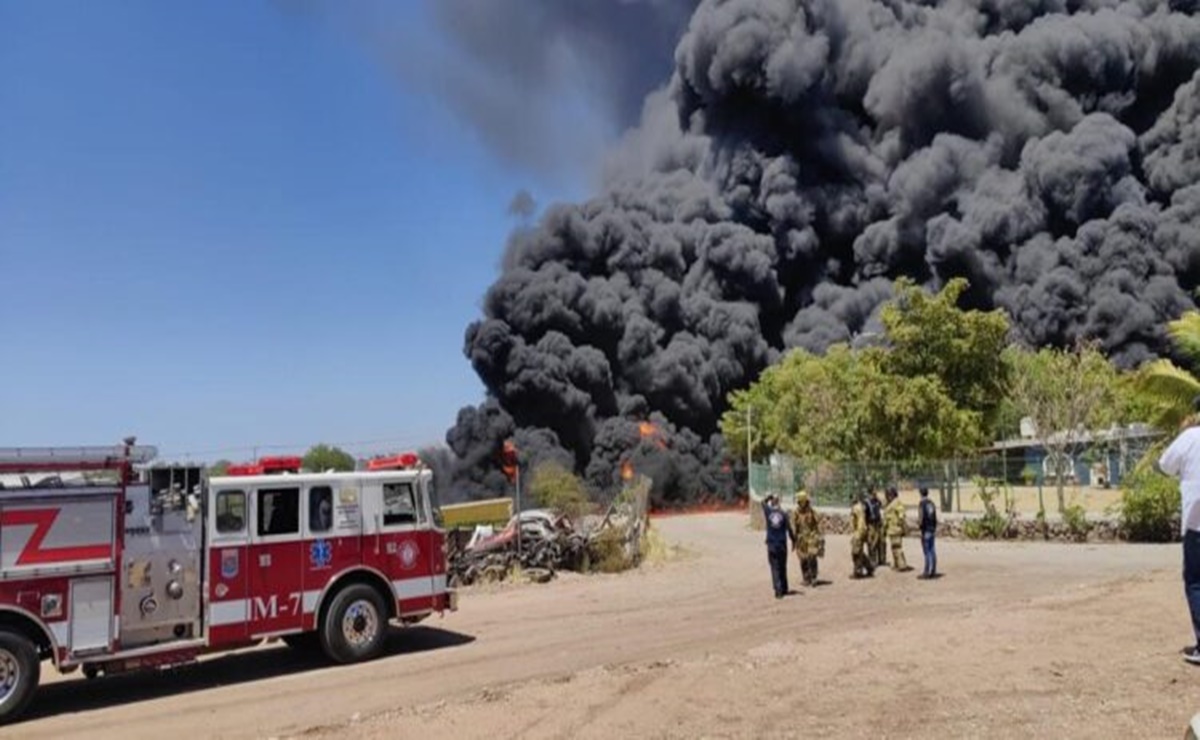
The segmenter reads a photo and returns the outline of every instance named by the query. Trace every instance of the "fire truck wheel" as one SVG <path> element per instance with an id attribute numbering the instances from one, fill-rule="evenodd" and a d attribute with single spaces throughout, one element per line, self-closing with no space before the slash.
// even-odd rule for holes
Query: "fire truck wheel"
<path id="1" fill-rule="evenodd" d="M 6 722 L 20 715 L 32 697 L 40 678 L 40 664 L 35 647 L 24 635 L 0 629 L 0 723 Z"/>
<path id="2" fill-rule="evenodd" d="M 337 593 L 330 605 L 320 633 L 322 648 L 330 659 L 339 663 L 353 663 L 375 658 L 382 650 L 388 625 L 386 608 L 376 589 L 364 584 L 352 584 Z"/>

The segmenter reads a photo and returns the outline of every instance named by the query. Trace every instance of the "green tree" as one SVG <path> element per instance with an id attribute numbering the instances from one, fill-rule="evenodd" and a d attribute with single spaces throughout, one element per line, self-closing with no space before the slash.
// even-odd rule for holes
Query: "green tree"
<path id="1" fill-rule="evenodd" d="M 959 309 L 958 302 L 969 283 L 961 278 L 952 279 L 936 294 L 929 294 L 907 278 L 898 280 L 895 286 L 895 297 L 882 308 L 880 316 L 890 350 L 884 365 L 890 373 L 909 378 L 932 376 L 941 382 L 947 395 L 958 408 L 978 413 L 986 433 L 995 429 L 1007 385 L 1008 366 L 1000 359 L 1008 341 L 1009 323 L 1003 312 L 996 310 L 988 312 Z"/>
<path id="2" fill-rule="evenodd" d="M 528 486 L 529 494 L 539 507 L 551 509 L 564 514 L 572 519 L 578 519 L 589 511 L 591 505 L 582 479 L 566 467 L 555 461 L 547 461 L 537 465 L 532 472 Z"/>
<path id="3" fill-rule="evenodd" d="M 1180 368 L 1166 358 L 1145 364 L 1137 371 L 1133 384 L 1143 399 L 1150 422 L 1163 430 L 1174 431 L 1194 419 L 1193 401 L 1200 395 L 1200 380 L 1194 370 L 1200 366 L 1200 312 L 1189 311 L 1167 325 L 1168 333 L 1176 349 L 1189 368 Z"/>
<path id="4" fill-rule="evenodd" d="M 214 477 L 222 476 L 226 475 L 229 468 L 232 464 L 232 462 L 226 459 L 221 459 L 216 461 L 207 467 L 207 475 Z"/>
<path id="5" fill-rule="evenodd" d="M 1119 414 L 1119 376 L 1116 369 L 1093 345 L 1081 344 L 1070 350 L 1046 348 L 1033 352 L 1014 347 L 1005 352 L 1005 361 L 1010 365 L 1011 379 L 1010 396 L 1016 408 L 1033 422 L 1035 440 L 1044 448 L 1056 482 L 1058 512 L 1065 511 L 1065 480 L 1071 468 L 1071 460 L 1079 453 L 1094 431 L 1109 426 Z"/>
<path id="6" fill-rule="evenodd" d="M 906 377 L 886 371 L 887 351 L 881 348 L 853 350 L 844 345 L 834 345 L 823 357 L 797 349 L 766 370 L 752 388 L 731 395 L 731 409 L 722 417 L 722 432 L 728 439 L 746 444 L 746 407 L 753 407 L 754 447 L 759 454 L 776 450 L 809 461 L 924 459 L 946 456 L 977 443 L 980 438 L 980 413 L 957 408 L 937 377 Z"/>
<path id="7" fill-rule="evenodd" d="M 321 443 L 310 448 L 303 457 L 303 469 L 316 472 L 332 471 L 355 471 L 356 462 L 352 455 L 337 447 Z"/>

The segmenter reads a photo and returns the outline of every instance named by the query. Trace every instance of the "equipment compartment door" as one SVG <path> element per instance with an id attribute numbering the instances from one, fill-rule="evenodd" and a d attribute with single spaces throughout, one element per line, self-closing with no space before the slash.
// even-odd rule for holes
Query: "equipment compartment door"
<path id="1" fill-rule="evenodd" d="M 305 544 L 300 537 L 300 488 L 296 486 L 256 489 L 253 499 L 253 518 L 248 567 L 250 580 L 250 636 L 254 637 L 300 629 L 303 625 L 303 572 Z"/>
<path id="2" fill-rule="evenodd" d="M 72 581 L 70 587 L 69 636 L 70 652 L 76 655 L 109 650 L 113 635 L 113 580 L 110 576 L 98 578 L 78 578 Z"/>

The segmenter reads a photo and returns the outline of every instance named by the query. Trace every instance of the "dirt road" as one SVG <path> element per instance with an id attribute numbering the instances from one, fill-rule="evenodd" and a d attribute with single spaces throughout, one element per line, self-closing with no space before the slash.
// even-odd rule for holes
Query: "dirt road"
<path id="1" fill-rule="evenodd" d="M 931 583 L 888 571 L 869 581 L 848 581 L 848 543 L 833 537 L 821 569 L 831 584 L 779 601 L 772 598 L 761 535 L 748 530 L 741 515 L 710 515 L 657 520 L 656 527 L 688 552 L 665 564 L 621 576 L 565 577 L 551 584 L 468 591 L 457 614 L 393 636 L 388 658 L 359 666 L 330 668 L 306 661 L 282 646 L 214 658 L 167 675 L 135 675 L 94 681 L 49 675 L 27 721 L 0 731 L 0 737 L 246 737 L 295 736 L 526 738 L 531 737 L 1180 737 L 1189 717 L 1200 710 L 1200 669 L 1185 665 L 1177 655 L 1189 635 L 1177 546 L 1149 546 L 938 543 L 945 578 Z M 908 540 L 908 559 L 919 562 L 919 544 Z"/>

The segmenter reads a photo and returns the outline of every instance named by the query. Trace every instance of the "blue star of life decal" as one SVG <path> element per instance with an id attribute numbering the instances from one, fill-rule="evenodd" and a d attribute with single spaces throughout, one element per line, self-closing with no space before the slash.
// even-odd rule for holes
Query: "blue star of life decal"
<path id="1" fill-rule="evenodd" d="M 310 548 L 310 561 L 314 568 L 324 568 L 330 565 L 332 558 L 332 551 L 331 544 L 326 540 L 316 540 L 311 543 Z"/>

